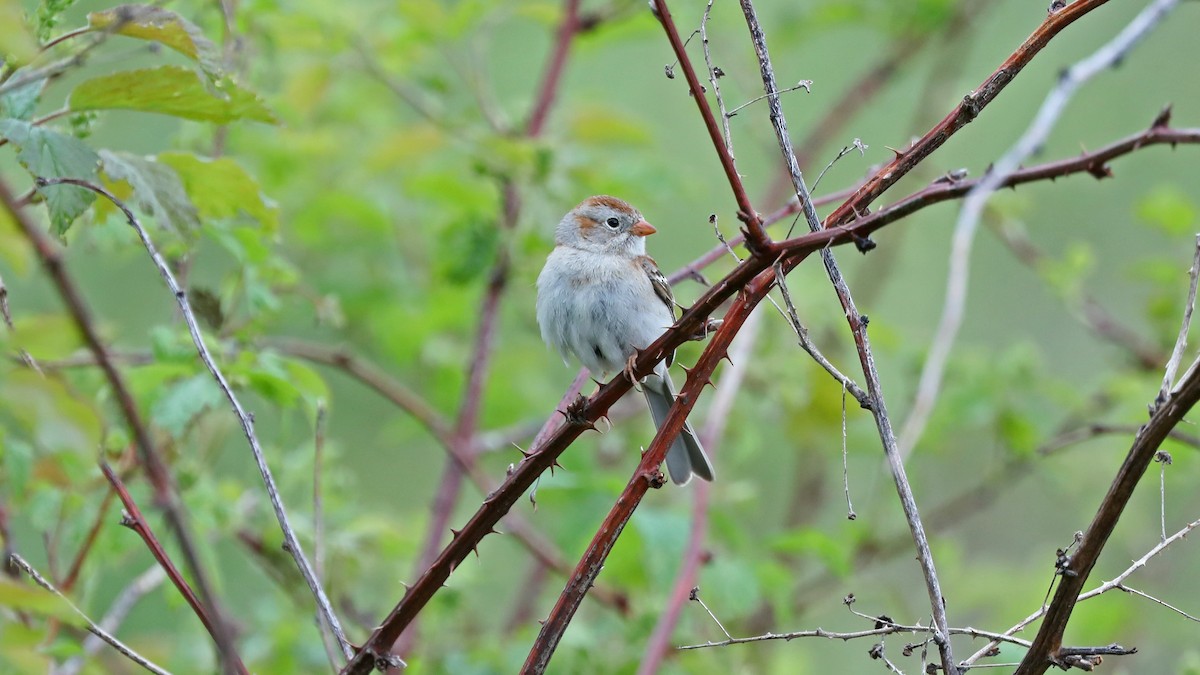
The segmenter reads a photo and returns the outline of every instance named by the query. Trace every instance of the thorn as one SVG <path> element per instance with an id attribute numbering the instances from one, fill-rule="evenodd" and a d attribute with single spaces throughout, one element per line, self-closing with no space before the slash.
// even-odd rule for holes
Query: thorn
<path id="1" fill-rule="evenodd" d="M 453 528 L 449 528 L 452 534 L 452 539 L 456 539 L 461 533 L 462 530 L 457 530 Z"/>
<path id="2" fill-rule="evenodd" d="M 686 375 L 690 378 L 691 374 L 695 369 L 695 367 L 689 369 L 686 365 L 679 364 L 679 367 L 684 371 Z"/>
<path id="3" fill-rule="evenodd" d="M 1156 117 L 1152 123 L 1151 129 L 1159 129 L 1168 128 L 1172 113 L 1172 104 L 1167 104 Z"/>
<path id="4" fill-rule="evenodd" d="M 868 237 L 862 237 L 852 233 L 853 240 L 856 247 L 860 253 L 865 254 L 876 248 L 878 244 Z"/>
<path id="5" fill-rule="evenodd" d="M 889 146 L 883 146 L 887 149 L 893 152 L 897 160 L 902 158 L 908 152 L 893 148 Z"/>

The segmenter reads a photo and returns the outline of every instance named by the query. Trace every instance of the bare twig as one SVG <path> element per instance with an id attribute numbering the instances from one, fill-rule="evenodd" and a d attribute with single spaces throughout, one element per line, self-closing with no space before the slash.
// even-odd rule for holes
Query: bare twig
<path id="1" fill-rule="evenodd" d="M 738 217 L 745 225 L 746 243 L 751 252 L 757 254 L 766 253 L 771 247 L 771 242 L 761 218 L 752 205 L 735 165 L 734 159 L 726 144 L 710 105 L 694 69 L 665 0 L 655 0 L 656 15 L 667 34 L 668 40 L 681 66 L 693 100 L 697 105 L 709 136 L 716 150 L 739 210 Z"/>
<path id="2" fill-rule="evenodd" d="M 99 623 L 99 627 L 112 634 L 124 621 L 128 614 L 140 599 L 160 585 L 167 577 L 161 566 L 154 565 L 137 577 L 121 591 Z M 85 662 L 85 657 L 95 654 L 106 641 L 95 635 L 89 635 L 82 643 L 83 655 L 73 656 L 53 671 L 52 675 L 73 675 L 81 670 Z"/>
<path id="3" fill-rule="evenodd" d="M 1165 398 L 1170 392 L 1175 380 L 1176 374 L 1185 350 L 1197 293 L 1197 282 L 1200 277 L 1200 235 L 1196 236 L 1196 250 L 1192 265 L 1189 271 L 1190 282 L 1188 296 L 1179 334 L 1166 367 L 1164 377 L 1160 391 L 1160 398 Z"/>
<path id="4" fill-rule="evenodd" d="M 837 292 L 856 344 L 870 397 L 870 409 L 874 417 L 906 520 L 909 526 L 925 581 L 936 629 L 933 638 L 939 652 L 943 669 L 949 675 L 957 675 L 948 633 L 949 626 L 945 611 L 945 599 L 941 589 L 932 554 L 912 491 L 905 472 L 885 405 L 882 387 L 866 331 L 866 322 L 855 307 L 853 299 L 830 249 L 822 249 L 820 253 L 831 283 Z M 777 95 L 770 99 L 772 106 L 770 118 L 791 177 L 796 195 L 811 231 L 815 233 L 823 229 L 813 206 L 810 194 L 795 158 Z M 769 94 L 777 90 L 765 38 L 751 0 L 740 0 L 760 65 L 764 87 Z"/>
<path id="5" fill-rule="evenodd" d="M 821 638 L 846 641 L 871 637 L 883 636 L 901 633 L 930 634 L 934 631 L 934 626 L 907 625 L 871 618 L 879 623 L 884 623 L 881 627 L 868 630 L 844 632 L 829 631 L 819 628 L 815 629 L 782 633 L 771 633 L 743 638 L 733 638 L 723 641 L 680 646 L 679 650 L 690 650 L 779 640 L 788 641 L 805 638 Z M 950 633 L 956 635 L 966 635 L 978 638 L 984 638 L 1025 647 L 1030 645 L 1029 641 L 1002 634 L 969 627 L 951 628 Z"/>
<path id="6" fill-rule="evenodd" d="M 1117 36 L 1090 56 L 1068 68 L 1046 98 L 1030 126 L 1013 147 L 998 160 L 966 197 L 959 213 L 952 240 L 944 307 L 920 377 L 914 402 L 900 434 L 900 452 L 905 459 L 909 456 L 924 430 L 940 391 L 945 366 L 961 325 L 966 300 L 971 248 L 983 211 L 991 196 L 1022 163 L 1042 146 L 1076 90 L 1094 76 L 1114 65 L 1176 4 L 1177 0 L 1156 0 Z"/>
<path id="7" fill-rule="evenodd" d="M 117 639 L 94 622 L 42 575 L 18 554 L 14 553 L 10 555 L 10 560 L 27 573 L 39 586 L 56 595 L 69 605 L 72 610 L 84 620 L 87 626 L 87 630 L 106 642 L 119 652 L 148 671 L 161 675 L 169 675 L 169 672 L 150 661 Z"/>
<path id="8" fill-rule="evenodd" d="M 1200 519 L 1188 524 L 1170 537 L 1156 545 L 1112 580 L 1103 582 L 1100 586 L 1078 596 L 1078 602 L 1083 602 L 1108 592 L 1114 589 L 1124 590 L 1123 583 L 1126 579 L 1138 570 L 1147 565 L 1149 561 L 1161 553 L 1172 544 L 1182 539 L 1195 528 L 1200 527 Z M 1001 635 L 1008 637 L 1023 629 L 1044 615 L 1047 607 L 1042 607 L 1025 618 L 1006 631 Z M 978 650 L 960 664 L 964 667 L 974 667 L 975 662 L 989 654 L 999 644 L 998 640 L 994 639 L 988 644 Z"/>
<path id="9" fill-rule="evenodd" d="M 761 95 L 750 100 L 723 114 L 727 118 L 737 115 L 740 111 L 753 104 L 764 99 L 768 99 L 777 100 L 779 95 L 803 89 L 808 93 L 811 93 L 812 80 L 800 80 L 797 84 L 782 90 L 774 91 Z"/>

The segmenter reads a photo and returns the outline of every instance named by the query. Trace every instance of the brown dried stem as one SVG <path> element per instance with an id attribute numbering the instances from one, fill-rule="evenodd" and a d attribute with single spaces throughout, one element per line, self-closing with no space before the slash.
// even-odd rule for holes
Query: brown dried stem
<path id="1" fill-rule="evenodd" d="M 218 634 L 219 629 L 216 622 L 196 596 L 153 532 L 129 491 L 113 469 L 102 459 L 99 466 L 124 506 L 125 512 L 122 518 L 121 524 L 135 531 L 143 541 L 153 556 L 215 641 L 220 641 Z M 235 651 L 228 655 L 238 673 L 249 674 L 247 670 Z"/>

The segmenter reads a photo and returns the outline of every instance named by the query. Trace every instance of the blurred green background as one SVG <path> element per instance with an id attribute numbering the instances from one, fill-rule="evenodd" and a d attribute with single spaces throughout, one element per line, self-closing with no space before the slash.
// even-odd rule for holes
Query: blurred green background
<path id="1" fill-rule="evenodd" d="M 338 369 L 298 358 L 285 337 L 345 350 L 410 388 L 451 421 L 459 408 L 488 275 L 501 249 L 512 257 L 481 408 L 480 431 L 537 428 L 575 374 L 541 343 L 534 317 L 534 284 L 560 216 L 588 194 L 611 193 L 633 202 L 660 231 L 648 244 L 663 270 L 674 270 L 717 245 L 708 214 L 728 237 L 736 232 L 735 204 L 683 78 L 663 76 L 674 55 L 644 2 L 583 2 L 582 12 L 599 23 L 576 38 L 542 138 L 520 138 L 562 14 L 562 2 L 284 2 L 168 3 L 216 44 L 226 73 L 261 97 L 280 123 L 235 122 L 226 126 L 122 109 L 77 121 L 89 146 L 148 156 L 174 151 L 230 159 L 244 170 L 232 210 L 183 231 L 143 212 L 154 236 L 207 308 L 209 338 L 251 410 L 306 547 L 311 547 L 315 411 L 327 408 L 323 478 L 328 587 L 354 642 L 362 641 L 414 580 L 446 454 L 420 423 Z M 1196 149 L 1152 147 L 1115 161 L 1110 181 L 1078 176 L 995 195 L 973 253 L 967 312 L 938 406 L 907 467 L 929 527 L 952 625 L 1002 631 L 1037 609 L 1052 578 L 1055 551 L 1087 525 L 1132 439 L 1129 433 L 1102 437 L 1043 456 L 1037 450 L 1062 433 L 1095 423 L 1140 424 L 1162 378 L 1080 320 L 1088 296 L 1165 357 L 1178 330 L 1199 221 Z M 700 595 L 732 634 L 870 628 L 840 603 L 851 592 L 860 611 L 909 623 L 928 621 L 928 602 L 870 414 L 848 410 L 849 483 L 858 519 L 847 522 L 841 484 L 841 389 L 800 350 L 786 320 L 765 304 L 762 329 L 724 436 L 711 450 L 717 464 Z M 138 358 L 124 368 L 173 468 L 251 670 L 267 673 L 327 670 L 307 591 L 278 547 L 280 536 L 240 429 L 194 354 L 172 298 L 118 212 L 97 205 L 66 233 L 66 268 L 80 282 L 112 348 Z M 812 90 L 783 96 L 793 139 L 800 140 L 880 61 L 902 52 L 884 86 L 802 166 L 810 182 L 855 137 L 870 147 L 839 160 L 814 191 L 819 196 L 851 185 L 940 120 L 1045 18 L 1044 2 L 758 2 L 780 84 L 812 79 Z M 109 488 L 94 465 L 98 451 L 118 459 L 130 439 L 97 370 L 54 366 L 82 350 L 54 290 L 11 223 L 0 217 L 0 267 L 17 330 L 0 332 L 6 357 L 23 348 L 48 367 L 44 378 L 9 357 L 0 363 L 0 495 L 10 526 L 7 544 L 40 567 L 62 571 L 81 544 Z M 489 537 L 424 611 L 409 673 L 493 673 L 516 671 L 563 584 L 511 536 Z M 941 308 L 956 202 L 928 208 L 875 234 L 875 252 L 835 251 L 870 329 L 893 423 L 904 420 Z M 550 672 L 635 672 L 679 566 L 690 518 L 692 486 L 650 493 L 609 559 L 600 582 L 629 596 L 629 615 L 586 600 L 554 658 Z M 1068 157 L 1143 130 L 1168 103 L 1178 127 L 1200 126 L 1194 3 L 1185 3 L 1121 64 L 1083 87 L 1034 162 Z M 1058 36 L 981 116 L 878 202 L 882 206 L 960 167 L 977 177 L 1019 137 L 1062 69 L 1106 43 L 1143 5 L 1113 1 Z M 516 510 L 574 563 L 622 487 L 653 430 L 640 408 L 603 434 L 586 434 Z M 1077 607 L 1067 642 L 1138 646 L 1137 656 L 1105 660 L 1107 673 L 1200 672 L 1196 624 L 1146 600 L 1115 592 Z M 794 640 L 670 654 L 663 673 L 884 673 L 865 641 Z M 173 589 L 164 585 L 138 603 L 117 635 L 176 672 L 210 672 L 216 667 L 207 635 Z M 95 617 L 153 560 L 111 510 L 71 598 Z M 810 259 L 788 278 L 800 315 L 827 356 L 861 383 L 852 341 L 824 271 Z M 780 207 L 780 160 L 763 101 L 731 118 L 737 165 L 760 212 Z M 729 108 L 762 94 L 757 66 L 738 5 L 716 1 L 707 33 Z M 190 60 L 118 35 L 42 91 L 35 117 L 56 111 L 80 82 L 112 72 Z M 1159 541 L 1158 464 L 1152 466 L 1087 587 L 1116 575 Z M 17 672 L 36 672 L 79 651 L 80 634 L 0 613 L 0 663 Z M 1191 613 L 1200 612 L 1196 545 L 1183 540 L 1128 582 Z M 1171 442 L 1165 486 L 1168 534 L 1200 516 L 1195 448 Z M 671 643 L 694 644 L 724 637 L 700 606 L 688 603 Z M 1018 260 L 996 231 L 1022 229 L 1046 257 L 1037 271 Z M 110 4 L 69 2 L 47 35 L 60 36 Z M 0 179 L 19 193 L 33 184 L 9 147 L 0 147 Z M 133 665 L 104 649 L 88 659 L 83 672 L 134 672 Z M 520 454 L 508 444 L 479 458 L 496 482 Z M 683 33 L 700 26 L 704 3 L 674 1 L 671 8 Z M 522 206 L 512 231 L 500 228 L 504 184 L 519 191 Z M 482 495 L 467 485 L 449 522 L 456 528 L 478 507 Z M 907 636 L 888 637 L 886 654 L 908 673 L 920 671 L 918 660 L 899 655 Z M 204 182 L 188 190 L 198 204 L 227 196 Z M 685 306 L 703 291 L 693 280 L 675 289 Z M 984 644 L 961 636 L 953 641 L 960 659 Z M 129 483 L 148 511 L 150 489 L 136 477 Z M 34 27 L 47 5 L 20 3 Z M 712 281 L 732 267 L 727 257 L 704 272 Z M 702 346 L 690 344 L 676 360 L 690 365 Z M 996 662 L 1019 661 L 1022 652 L 1006 646 Z M 699 39 L 689 49 L 702 68 Z"/>

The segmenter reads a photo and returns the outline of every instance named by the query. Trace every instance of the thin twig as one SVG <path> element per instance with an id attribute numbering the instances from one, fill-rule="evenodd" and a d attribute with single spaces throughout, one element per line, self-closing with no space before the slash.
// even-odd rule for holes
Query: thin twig
<path id="1" fill-rule="evenodd" d="M 771 247 L 771 242 L 761 218 L 752 205 L 733 158 L 725 144 L 724 137 L 694 69 L 665 0 L 655 0 L 656 15 L 665 32 L 684 74 L 693 100 L 698 108 L 711 141 L 715 149 L 739 209 L 738 217 L 746 226 L 746 243 L 753 254 L 766 253 Z"/>
<path id="2" fill-rule="evenodd" d="M 10 555 L 10 560 L 27 573 L 38 585 L 62 599 L 74 612 L 84 620 L 87 626 L 87 630 L 106 642 L 123 655 L 149 671 L 161 675 L 170 675 L 168 671 L 155 664 L 126 645 L 94 622 L 90 618 L 18 554 L 14 553 Z"/>
<path id="3" fill-rule="evenodd" d="M 1200 622 L 1200 618 L 1192 615 L 1160 599 L 1134 588 L 1119 583 L 1116 588 L 1124 592 L 1142 597 L 1162 606 L 1172 611 L 1193 622 Z"/>
<path id="4" fill-rule="evenodd" d="M 732 159 L 736 162 L 733 151 L 733 146 L 729 120 L 731 116 L 727 113 L 724 99 L 720 91 L 719 80 L 725 73 L 714 65 L 711 57 L 707 27 L 715 0 L 708 0 L 702 18 L 698 33 L 702 40 L 702 49 L 706 68 L 721 118 L 723 136 L 726 149 Z"/>
<path id="5" fill-rule="evenodd" d="M 803 88 L 807 93 L 811 93 L 812 80 L 801 80 L 795 85 L 776 92 L 771 92 L 754 98 L 723 114 L 727 118 L 737 115 L 742 110 L 749 106 L 762 100 L 778 96 L 779 95 L 792 92 Z"/>
<path id="6" fill-rule="evenodd" d="M 1196 250 L 1192 265 L 1189 271 L 1190 282 L 1187 300 L 1179 334 L 1166 367 L 1164 377 L 1160 391 L 1160 398 L 1165 399 L 1173 386 L 1176 374 L 1185 350 L 1197 293 L 1197 282 L 1200 277 L 1200 235 L 1196 236 Z"/>
<path id="7" fill-rule="evenodd" d="M 844 383 L 842 387 L 841 406 L 842 456 L 843 462 L 843 483 L 845 496 L 847 504 L 847 516 L 848 520 L 854 520 L 858 517 L 853 508 L 850 495 L 848 472 L 848 445 L 846 400 L 847 389 Z"/>
<path id="8" fill-rule="evenodd" d="M 44 185 L 69 184 L 89 189 L 107 198 L 123 212 L 130 226 L 135 230 L 167 286 L 174 296 L 187 326 L 198 355 L 230 403 L 239 421 L 263 480 L 277 520 L 284 536 L 285 548 L 292 557 L 315 598 L 323 620 L 337 639 L 346 658 L 351 658 L 353 651 L 325 593 L 305 555 L 288 517 L 272 473 L 253 428 L 253 422 L 209 351 L 198 322 L 190 306 L 186 291 L 179 286 L 170 267 L 154 245 L 147 232 L 135 215 L 124 203 L 103 187 L 81 180 L 65 178 L 43 180 Z"/>
<path id="9" fill-rule="evenodd" d="M 908 625 L 884 621 L 870 616 L 872 620 L 885 624 L 880 627 L 867 630 L 842 632 L 828 631 L 821 628 L 783 633 L 771 633 L 743 638 L 733 638 L 723 641 L 680 646 L 679 650 L 690 650 L 780 640 L 787 641 L 806 638 L 821 638 L 845 641 L 903 633 L 924 634 L 933 634 L 934 626 Z M 1027 648 L 1031 642 L 1003 634 L 969 627 L 951 628 L 950 633 L 956 635 L 964 635 L 1009 643 Z"/>
<path id="10" fill-rule="evenodd" d="M 217 633 L 219 629 L 217 623 L 197 597 L 154 533 L 142 512 L 117 473 L 102 459 L 99 465 L 103 473 L 124 506 L 125 511 L 122 515 L 121 524 L 135 531 L 143 541 L 153 556 L 215 641 L 218 640 Z M 248 672 L 236 652 L 229 654 L 236 670 L 244 675 Z"/>
<path id="11" fill-rule="evenodd" d="M 1200 519 L 1188 524 L 1168 538 L 1155 546 L 1116 577 L 1085 593 L 1080 594 L 1077 602 L 1083 602 L 1115 589 L 1122 590 L 1123 582 L 1138 570 L 1146 566 L 1149 561 L 1161 553 L 1172 544 L 1182 539 L 1193 530 L 1200 526 Z M 1006 637 L 1022 630 L 1046 614 L 1046 608 L 1043 606 L 1001 634 Z M 974 668 L 975 661 L 988 655 L 1000 643 L 995 639 L 963 661 L 960 666 Z"/>
<path id="12" fill-rule="evenodd" d="M 849 391 L 864 409 L 870 409 L 871 403 L 869 395 L 864 391 L 850 378 L 839 371 L 819 350 L 811 341 L 808 330 L 800 321 L 780 264 L 778 262 L 775 267 L 779 288 L 784 299 L 787 310 L 786 316 L 798 338 L 800 346 L 847 391 Z"/>
<path id="13" fill-rule="evenodd" d="M 1006 178 L 1020 168 L 1021 163 L 1040 149 L 1076 91 L 1091 78 L 1115 65 L 1152 28 L 1159 22 L 1178 0 L 1157 0 L 1111 41 L 1089 56 L 1067 69 L 1047 96 L 1034 119 L 1019 140 L 994 165 L 965 198 L 956 223 L 952 240 L 943 310 L 920 377 L 914 402 L 900 433 L 901 456 L 907 459 L 921 437 L 939 395 L 946 365 L 961 325 L 966 302 L 971 248 L 983 211 L 994 192 L 1002 186 Z"/>
<path id="14" fill-rule="evenodd" d="M 870 398 L 870 409 L 874 417 L 906 520 L 909 526 L 925 581 L 936 629 L 933 635 L 944 671 L 949 675 L 957 675 L 952 648 L 948 635 L 949 624 L 945 613 L 945 599 L 941 589 L 928 539 L 899 454 L 866 330 L 866 323 L 858 311 L 831 251 L 827 248 L 820 251 L 829 278 L 837 293 L 856 343 Z M 771 99 L 770 119 L 775 130 L 781 153 L 788 167 L 796 195 L 811 231 L 818 232 L 823 228 L 813 206 L 811 197 L 795 158 L 778 98 L 776 93 Z M 774 75 L 764 35 L 751 0 L 740 0 L 759 63 L 765 90 L 770 94 L 777 91 Z"/>
<path id="15" fill-rule="evenodd" d="M 135 605 L 147 594 L 157 588 L 167 577 L 161 566 L 153 565 L 137 577 L 119 593 L 99 623 L 99 627 L 111 634 L 115 632 Z M 89 635 L 82 643 L 83 655 L 73 656 L 53 671 L 51 675 L 74 675 L 83 668 L 86 656 L 94 655 L 106 641 L 95 635 Z"/>

